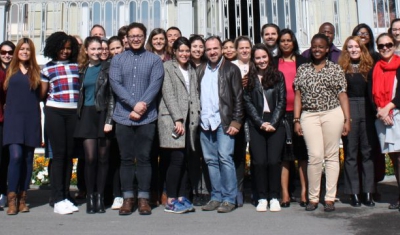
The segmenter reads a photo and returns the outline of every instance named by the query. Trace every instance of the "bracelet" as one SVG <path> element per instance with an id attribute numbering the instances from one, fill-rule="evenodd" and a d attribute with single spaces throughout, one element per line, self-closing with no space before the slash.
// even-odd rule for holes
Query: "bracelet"
<path id="1" fill-rule="evenodd" d="M 348 119 L 351 123 L 352 121 L 351 117 L 350 119 L 345 118 L 344 121 L 344 123 L 346 123 Z"/>
<path id="2" fill-rule="evenodd" d="M 293 123 L 297 123 L 296 122 L 300 123 L 300 118 L 294 118 L 293 121 Z"/>

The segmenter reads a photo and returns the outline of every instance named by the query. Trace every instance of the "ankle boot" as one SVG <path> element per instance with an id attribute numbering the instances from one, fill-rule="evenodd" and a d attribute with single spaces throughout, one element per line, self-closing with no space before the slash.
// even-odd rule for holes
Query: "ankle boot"
<path id="1" fill-rule="evenodd" d="M 95 196 L 92 192 L 91 194 L 87 194 L 86 201 L 87 203 L 86 207 L 87 205 L 86 211 L 88 214 L 92 214 L 96 213 L 95 208 Z"/>
<path id="2" fill-rule="evenodd" d="M 372 197 L 371 193 L 365 193 L 364 196 L 364 200 L 363 204 L 366 206 L 371 207 L 375 206 L 375 204 L 372 198 Z"/>
<path id="3" fill-rule="evenodd" d="M 353 194 L 350 196 L 351 200 L 350 205 L 354 207 L 360 207 L 361 205 L 361 203 L 359 199 L 357 194 Z"/>
<path id="4" fill-rule="evenodd" d="M 27 194 L 26 191 L 23 191 L 19 193 L 18 194 L 17 200 L 18 199 L 17 203 L 19 212 L 25 213 L 23 212 L 29 212 L 29 208 L 26 203 Z"/>
<path id="5" fill-rule="evenodd" d="M 16 203 L 17 199 L 17 196 L 15 192 L 9 192 L 7 196 L 8 203 L 8 207 L 7 214 L 10 215 L 16 215 L 18 212 Z"/>
<path id="6" fill-rule="evenodd" d="M 104 195 L 99 193 L 97 195 L 97 207 L 96 209 L 97 213 L 105 213 L 106 211 L 105 212 L 104 199 Z"/>

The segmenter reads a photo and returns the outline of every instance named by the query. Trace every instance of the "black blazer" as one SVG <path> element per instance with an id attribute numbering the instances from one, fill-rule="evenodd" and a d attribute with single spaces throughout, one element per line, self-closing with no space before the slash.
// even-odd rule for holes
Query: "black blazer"
<path id="1" fill-rule="evenodd" d="M 260 128 L 263 122 L 264 122 L 263 117 L 264 113 L 263 111 L 264 105 L 264 101 L 263 94 L 264 92 L 270 111 L 267 115 L 267 121 L 276 129 L 281 123 L 283 119 L 284 115 L 286 111 L 286 90 L 285 81 L 284 77 L 282 73 L 278 71 L 279 75 L 279 81 L 272 87 L 266 88 L 268 89 L 263 88 L 257 76 L 255 79 L 255 87 L 250 91 L 244 88 L 244 104 L 247 115 L 250 121 L 249 124 Z"/>

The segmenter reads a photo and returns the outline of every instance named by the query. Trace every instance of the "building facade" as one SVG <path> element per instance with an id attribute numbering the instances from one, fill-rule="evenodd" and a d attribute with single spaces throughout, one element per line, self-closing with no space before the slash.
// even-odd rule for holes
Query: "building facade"
<path id="1" fill-rule="evenodd" d="M 335 44 L 340 46 L 358 23 L 367 23 L 374 31 L 374 35 L 386 31 L 392 18 L 400 17 L 400 0 L 55 0 L 51 1 L 43 0 L 0 0 L 0 24 L 5 26 L 0 31 L 0 40 L 10 40 L 16 42 L 19 38 L 26 37 L 33 39 L 37 48 L 37 54 L 41 54 L 44 47 L 44 41 L 52 32 L 63 31 L 73 35 L 88 36 L 90 28 L 96 23 L 105 26 L 107 37 L 115 35 L 120 27 L 135 21 L 144 23 L 149 30 L 158 27 L 167 28 L 171 26 L 176 26 L 180 28 L 184 36 L 188 37 L 194 33 L 206 36 L 218 35 L 222 38 L 234 38 L 240 35 L 247 35 L 255 42 L 261 42 L 260 29 L 264 23 L 274 23 L 283 28 L 290 28 L 295 32 L 301 48 L 308 48 L 311 37 L 318 31 L 318 26 L 324 22 L 332 22 L 336 28 L 336 35 Z"/>

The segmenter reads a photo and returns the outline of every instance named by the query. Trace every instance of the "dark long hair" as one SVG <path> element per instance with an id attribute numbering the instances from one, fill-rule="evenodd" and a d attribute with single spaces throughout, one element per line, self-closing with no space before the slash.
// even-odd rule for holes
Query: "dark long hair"
<path id="1" fill-rule="evenodd" d="M 258 79 L 258 70 L 254 62 L 255 58 L 255 54 L 256 50 L 263 50 L 267 53 L 269 61 L 268 60 L 268 65 L 265 71 L 261 80 L 261 84 L 264 89 L 274 86 L 277 82 L 279 82 L 280 77 L 280 73 L 273 64 L 272 56 L 268 49 L 266 45 L 262 43 L 257 43 L 259 44 L 254 45 L 251 51 L 251 58 L 249 71 L 247 75 L 248 79 L 248 83 L 246 89 L 251 92 L 254 88 L 256 79 Z"/>
<path id="2" fill-rule="evenodd" d="M 292 52 L 294 56 L 296 55 L 300 55 L 300 51 L 297 39 L 294 33 L 291 29 L 286 28 L 281 30 L 278 37 L 277 42 L 279 48 L 278 53 L 278 58 L 280 58 L 282 57 L 282 53 L 280 47 L 280 41 L 283 35 L 288 34 L 290 35 L 293 45 L 293 50 Z"/>
<path id="3" fill-rule="evenodd" d="M 369 35 L 370 40 L 369 41 L 365 46 L 366 46 L 371 56 L 372 55 L 375 53 L 376 53 L 374 43 L 374 37 L 373 33 L 371 29 L 367 24 L 363 23 L 362 23 L 360 24 L 359 24 L 353 29 L 352 36 L 358 36 L 358 32 L 362 29 L 366 29 Z"/>

